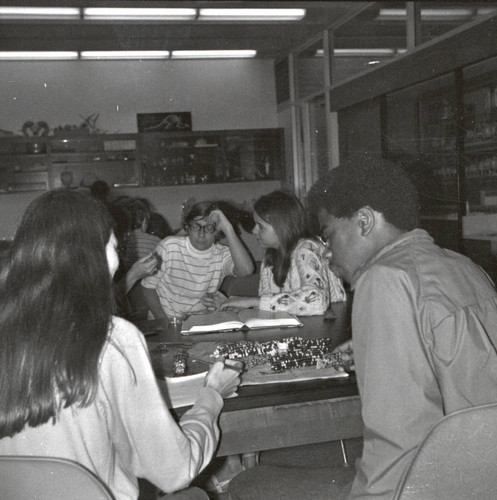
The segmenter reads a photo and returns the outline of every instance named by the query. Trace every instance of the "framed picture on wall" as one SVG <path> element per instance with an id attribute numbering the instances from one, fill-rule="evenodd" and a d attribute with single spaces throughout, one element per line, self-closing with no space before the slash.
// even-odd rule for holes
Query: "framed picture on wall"
<path id="1" fill-rule="evenodd" d="M 147 132 L 158 132 L 183 130 L 185 131 L 192 130 L 191 112 L 172 112 L 168 113 L 153 113 L 137 114 L 138 133 Z"/>

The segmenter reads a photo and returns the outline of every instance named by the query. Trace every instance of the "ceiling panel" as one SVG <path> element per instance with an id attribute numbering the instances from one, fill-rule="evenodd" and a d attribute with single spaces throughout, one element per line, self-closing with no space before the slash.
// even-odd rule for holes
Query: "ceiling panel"
<path id="1" fill-rule="evenodd" d="M 129 22 L 112 22 L 79 20 L 73 21 L 38 21 L 0 20 L 0 50 L 14 51 L 51 50 L 203 50 L 230 49 L 253 49 L 258 51 L 257 57 L 278 59 L 320 34 L 326 29 L 360 10 L 367 2 L 303 1 L 279 2 L 231 1 L 216 2 L 208 1 L 108 1 L 100 0 L 97 6 L 152 7 L 223 7 L 306 8 L 306 15 L 302 21 L 257 23 L 251 22 L 184 21 L 154 22 L 137 21 Z M 96 6 L 95 2 L 70 0 L 64 1 L 32 1 L 6 0 L 2 5 L 35 6 Z"/>

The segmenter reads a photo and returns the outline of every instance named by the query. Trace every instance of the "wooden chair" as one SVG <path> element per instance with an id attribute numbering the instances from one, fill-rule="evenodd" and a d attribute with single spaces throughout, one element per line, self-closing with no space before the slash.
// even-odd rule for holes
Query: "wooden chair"
<path id="1" fill-rule="evenodd" d="M 397 489 L 395 500 L 417 499 L 422 500 L 444 500 L 497 499 L 497 404 L 489 404 L 457 411 L 441 419 L 430 431 L 418 449 Z"/>
<path id="2" fill-rule="evenodd" d="M 25 500 L 29 499 L 44 500 L 115 500 L 113 495 L 105 484 L 90 471 L 81 465 L 73 461 L 59 458 L 20 456 L 0 456 L 0 498 L 8 500 Z"/>

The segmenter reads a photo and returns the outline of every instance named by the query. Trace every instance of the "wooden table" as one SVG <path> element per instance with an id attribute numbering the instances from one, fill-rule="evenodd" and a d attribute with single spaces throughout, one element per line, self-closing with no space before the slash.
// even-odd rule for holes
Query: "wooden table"
<path id="1" fill-rule="evenodd" d="M 341 379 L 323 379 L 301 382 L 243 386 L 239 388 L 237 398 L 227 399 L 220 417 L 221 439 L 217 455 L 250 454 L 265 450 L 362 436 L 361 406 L 354 375 Z M 331 305 L 336 319 L 327 322 L 323 316 L 299 317 L 305 326 L 298 329 L 269 329 L 246 332 L 213 333 L 186 337 L 167 329 L 166 323 L 158 320 L 142 322 L 137 325 L 144 333 L 160 329 L 146 338 L 151 348 L 162 342 L 233 342 L 241 340 L 257 340 L 262 341 L 278 339 L 290 336 L 309 338 L 331 337 L 338 345 L 350 337 L 350 302 Z"/>

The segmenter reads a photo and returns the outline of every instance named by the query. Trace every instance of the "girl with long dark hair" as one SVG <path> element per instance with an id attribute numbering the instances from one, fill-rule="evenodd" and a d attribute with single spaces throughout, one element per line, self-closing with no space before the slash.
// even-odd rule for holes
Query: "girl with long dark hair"
<path id="1" fill-rule="evenodd" d="M 0 455 L 54 456 L 74 460 L 91 470 L 107 484 L 117 499 L 136 499 L 138 495 L 137 477 L 145 478 L 167 492 L 185 488 L 210 460 L 216 448 L 219 432 L 215 423 L 222 406 L 222 398 L 232 393 L 239 383 L 239 375 L 233 370 L 225 370 L 222 362 L 215 363 L 207 375 L 195 406 L 176 424 L 163 400 L 152 369 L 144 337 L 132 324 L 113 315 L 112 277 L 118 267 L 117 244 L 110 215 L 100 202 L 82 193 L 68 190 L 57 190 L 46 193 L 31 203 L 24 215 L 13 242 L 5 269 L 0 275 L 0 445 Z"/>
<path id="2" fill-rule="evenodd" d="M 301 203 L 294 195 L 281 191 L 275 191 L 259 198 L 254 204 L 254 218 L 255 226 L 253 231 L 262 247 L 266 249 L 260 272 L 259 297 L 231 297 L 222 305 L 221 309 L 232 307 L 256 307 L 264 310 L 287 311 L 297 315 L 312 315 L 323 314 L 332 302 L 345 300 L 345 294 L 341 281 L 331 272 L 323 255 L 323 248 L 321 244 L 308 237 L 305 210 Z"/>

